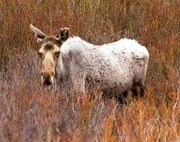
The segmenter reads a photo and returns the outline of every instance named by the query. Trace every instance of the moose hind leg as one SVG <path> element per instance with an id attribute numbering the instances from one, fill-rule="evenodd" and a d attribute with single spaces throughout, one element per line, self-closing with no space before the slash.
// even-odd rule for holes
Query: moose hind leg
<path id="1" fill-rule="evenodd" d="M 138 90 L 137 86 L 138 88 L 137 84 L 133 84 L 132 88 L 131 89 L 133 99 L 134 98 L 138 96 Z"/>
<path id="2" fill-rule="evenodd" d="M 145 91 L 145 87 L 143 83 L 141 82 L 143 81 L 139 81 L 139 82 L 134 83 L 132 88 L 131 89 L 132 95 L 133 97 L 137 97 L 138 95 L 139 93 L 140 95 L 140 97 L 143 98 L 144 96 Z"/>
<path id="3" fill-rule="evenodd" d="M 122 94 L 124 98 L 127 98 L 128 94 L 128 91 L 124 91 L 126 92 L 122 92 L 124 93 Z"/>
<path id="4" fill-rule="evenodd" d="M 127 101 L 128 91 L 125 91 L 125 92 L 118 94 L 117 94 L 113 97 L 118 101 L 120 105 L 124 105 L 123 104 L 127 105 L 128 102 Z"/>
<path id="5" fill-rule="evenodd" d="M 145 88 L 144 84 L 141 83 L 139 87 L 140 87 L 140 97 L 143 98 L 145 93 Z"/>

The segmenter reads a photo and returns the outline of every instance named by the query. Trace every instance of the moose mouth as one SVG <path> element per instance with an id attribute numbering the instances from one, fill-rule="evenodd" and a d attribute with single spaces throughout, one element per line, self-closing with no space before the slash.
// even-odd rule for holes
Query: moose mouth
<path id="1" fill-rule="evenodd" d="M 43 83 L 44 86 L 48 86 L 52 85 L 52 82 L 49 80 L 45 80 Z"/>

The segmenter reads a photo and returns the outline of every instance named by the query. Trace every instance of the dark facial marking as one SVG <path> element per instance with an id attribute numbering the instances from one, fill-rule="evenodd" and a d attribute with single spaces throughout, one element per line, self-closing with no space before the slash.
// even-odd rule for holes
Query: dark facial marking
<path id="1" fill-rule="evenodd" d="M 51 43 L 47 43 L 44 47 L 45 50 L 52 50 L 54 47 L 55 46 Z"/>

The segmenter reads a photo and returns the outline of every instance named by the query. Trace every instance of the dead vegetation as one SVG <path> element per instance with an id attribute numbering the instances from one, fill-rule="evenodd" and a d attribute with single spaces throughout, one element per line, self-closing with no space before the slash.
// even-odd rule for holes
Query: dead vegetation
<path id="1" fill-rule="evenodd" d="M 42 142 L 44 141 L 53 142 L 57 141 L 62 142 L 91 142 L 95 141 L 110 142 L 139 142 L 143 141 L 152 142 L 176 142 L 180 141 L 180 98 L 179 94 L 180 82 L 180 16 L 180 1 L 170 0 L 142 0 L 138 1 L 126 0 L 121 1 L 107 0 L 99 0 L 95 1 L 91 0 L 79 0 L 73 1 L 64 0 L 60 1 L 56 0 L 49 1 L 49 0 L 38 1 L 34 0 L 26 0 L 22 1 L 16 0 L 1 0 L 0 3 L 0 53 L 1 57 L 0 62 L 0 141 L 3 142 L 30 142 L 35 141 Z M 94 90 L 88 96 L 78 96 L 73 100 L 68 96 L 59 90 L 43 89 L 40 85 L 39 75 L 40 65 L 36 52 L 37 45 L 33 38 L 29 28 L 29 23 L 32 23 L 48 33 L 53 34 L 57 32 L 60 28 L 65 26 L 70 28 L 72 34 L 81 36 L 84 39 L 95 44 L 100 44 L 114 41 L 123 37 L 134 38 L 147 47 L 150 53 L 150 59 L 146 83 L 146 97 L 142 100 L 139 99 L 132 101 L 132 98 L 128 98 L 130 104 L 120 107 L 116 99 L 104 99 Z M 93 99 L 90 99 L 93 93 Z"/>

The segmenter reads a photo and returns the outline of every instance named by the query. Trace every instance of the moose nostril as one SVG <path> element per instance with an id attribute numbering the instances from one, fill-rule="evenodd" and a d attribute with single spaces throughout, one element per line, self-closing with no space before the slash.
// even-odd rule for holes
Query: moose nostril
<path id="1" fill-rule="evenodd" d="M 48 80 L 45 80 L 43 83 L 43 84 L 48 86 L 52 84 L 52 82 Z"/>
<path id="2" fill-rule="evenodd" d="M 41 74 L 42 76 L 46 76 L 47 72 L 46 74 L 46 71 L 43 70 L 42 72 L 41 70 Z"/>
<path id="3" fill-rule="evenodd" d="M 53 77 L 55 74 L 54 70 L 51 74 Z"/>

